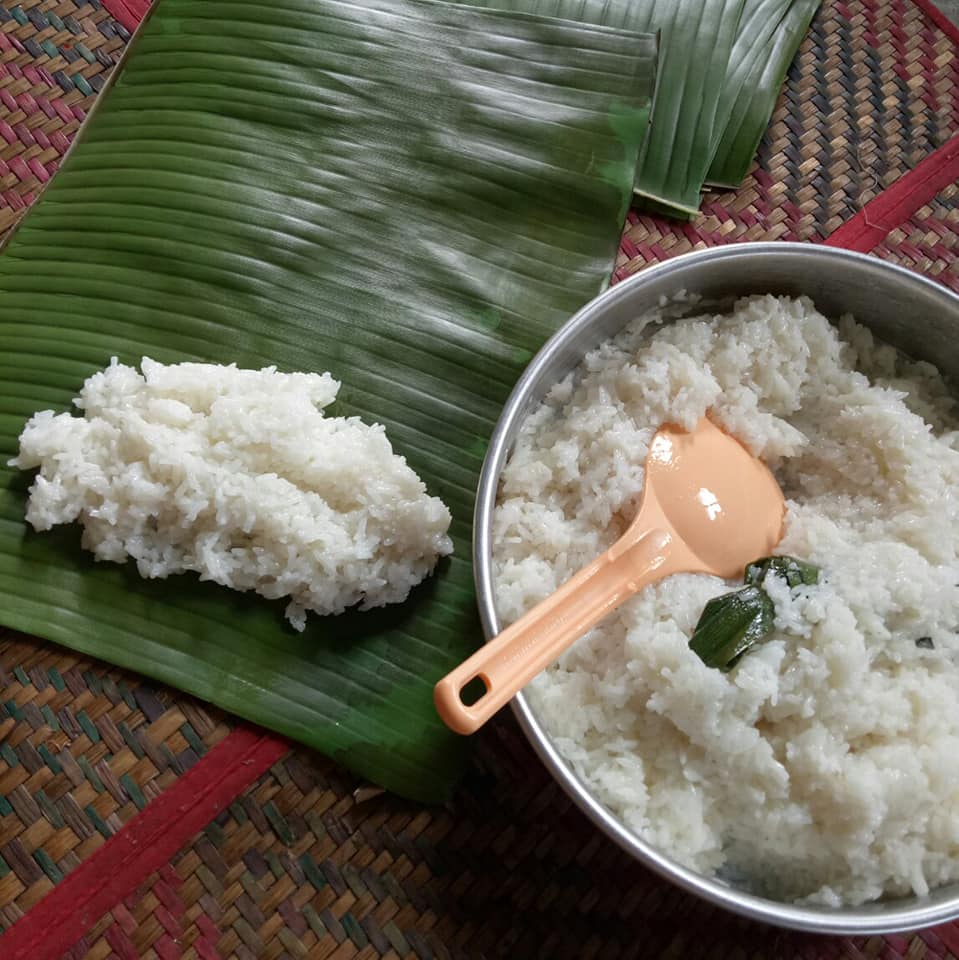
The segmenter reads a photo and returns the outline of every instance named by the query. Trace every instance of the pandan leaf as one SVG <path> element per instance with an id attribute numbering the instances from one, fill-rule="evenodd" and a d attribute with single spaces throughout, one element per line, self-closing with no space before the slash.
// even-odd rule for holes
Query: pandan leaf
<path id="1" fill-rule="evenodd" d="M 775 607 L 765 591 L 756 586 L 747 586 L 739 590 L 711 599 L 706 605 L 689 642 L 689 646 L 707 666 L 728 670 L 753 646 L 767 636 L 774 627 Z"/>
<path id="2" fill-rule="evenodd" d="M 777 556 L 763 558 L 751 563 L 746 567 L 744 575 L 744 584 L 762 586 L 769 572 L 785 581 L 790 588 L 797 587 L 803 585 L 809 586 L 818 584 L 820 577 L 820 568 L 807 562 L 788 556 Z"/>

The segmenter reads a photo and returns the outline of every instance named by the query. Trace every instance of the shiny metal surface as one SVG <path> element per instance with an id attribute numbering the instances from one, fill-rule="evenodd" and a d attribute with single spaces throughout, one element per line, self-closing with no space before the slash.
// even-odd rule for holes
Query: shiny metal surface
<path id="1" fill-rule="evenodd" d="M 653 267 L 605 292 L 573 317 L 537 354 L 511 394 L 493 436 L 480 478 L 474 518 L 474 570 L 480 614 L 487 638 L 501 630 L 494 606 L 490 554 L 491 520 L 500 475 L 517 432 L 528 411 L 541 401 L 549 387 L 577 365 L 585 353 L 620 331 L 625 324 L 683 291 L 704 297 L 708 307 L 729 305 L 736 297 L 752 293 L 807 294 L 828 317 L 851 313 L 880 337 L 916 358 L 928 360 L 959 383 L 959 298 L 930 280 L 872 257 L 809 244 L 761 243 L 732 245 L 684 255 Z M 562 760 L 520 693 L 513 701 L 514 711 L 528 739 L 558 782 L 600 830 L 648 867 L 682 887 L 734 912 L 784 927 L 826 933 L 874 933 L 914 929 L 959 917 L 959 883 L 938 889 L 927 897 L 879 901 L 862 907 L 833 909 L 784 903 L 758 897 L 718 879 L 704 877 L 675 862 L 632 833 L 601 805 Z M 703 303 L 690 308 L 690 313 L 703 312 Z"/>

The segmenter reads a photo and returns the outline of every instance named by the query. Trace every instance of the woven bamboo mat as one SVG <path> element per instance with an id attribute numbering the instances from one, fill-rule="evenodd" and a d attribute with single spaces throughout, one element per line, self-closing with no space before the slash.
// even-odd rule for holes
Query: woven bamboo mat
<path id="1" fill-rule="evenodd" d="M 930 203 L 922 208 L 901 226 L 892 231 L 884 242 L 873 251 L 879 256 L 935 278 L 959 293 L 959 184 L 952 184 Z"/>
<path id="2" fill-rule="evenodd" d="M 0 4 L 0 152 L 0 232 L 7 231 L 50 178 L 128 40 L 129 32 L 106 12 L 97 0 L 54 2 L 47 0 L 27 0 L 19 5 Z"/>
<path id="3" fill-rule="evenodd" d="M 959 925 L 900 936 L 848 939 L 807 937 L 749 923 L 710 907 L 657 880 L 597 834 L 552 783 L 506 714 L 479 735 L 475 766 L 451 805 L 425 810 L 371 791 L 342 769 L 307 751 L 294 748 L 139 887 L 101 916 L 90 916 L 85 935 L 64 955 L 73 958 L 357 958 L 597 957 L 754 958 L 959 958 Z M 740 240 L 821 239 L 959 131 L 959 58 L 952 40 L 909 0 L 845 3 L 827 0 L 788 77 L 787 88 L 748 180 L 740 191 L 709 195 L 701 216 L 686 225 L 631 214 L 623 238 L 616 276 L 686 250 Z M 10 926 L 229 735 L 235 722 L 213 708 L 134 676 L 33 639 L 0 631 L 0 929 Z M 128 36 L 96 0 L 0 5 L 0 231 L 8 228 L 49 178 Z M 892 232 L 875 252 L 959 287 L 959 187 L 949 186 Z"/>

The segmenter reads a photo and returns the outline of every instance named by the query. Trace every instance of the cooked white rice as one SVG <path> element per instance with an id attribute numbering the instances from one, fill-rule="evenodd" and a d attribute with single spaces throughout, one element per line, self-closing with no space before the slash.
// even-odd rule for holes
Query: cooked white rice
<path id="1" fill-rule="evenodd" d="M 334 615 L 358 603 L 362 610 L 402 601 L 452 547 L 447 531 L 452 517 L 442 501 L 427 494 L 424 484 L 401 456 L 394 454 L 382 425 L 367 425 L 358 418 L 325 417 L 322 410 L 334 401 L 340 385 L 328 374 L 292 373 L 192 363 L 165 366 L 143 358 L 141 372 L 116 362 L 87 380 L 75 402 L 83 416 L 37 412 L 22 431 L 16 467 L 40 470 L 30 490 L 26 517 L 37 531 L 78 520 L 83 526 L 83 545 L 100 560 L 122 562 L 132 556 L 142 577 L 155 578 L 188 571 L 236 590 L 253 590 L 268 598 L 291 598 L 285 614 L 297 629 L 303 630 L 307 611 Z"/>
<path id="2" fill-rule="evenodd" d="M 698 871 L 725 875 L 774 897 L 839 905 L 926 890 L 959 877 L 959 668 L 957 664 L 959 455 L 952 397 L 934 367 L 905 360 L 847 317 L 836 331 L 807 301 L 766 297 L 740 302 L 731 316 L 707 316 L 660 327 L 651 338 L 646 318 L 587 357 L 576 376 L 564 379 L 527 421 L 503 478 L 493 535 L 498 607 L 505 621 L 512 621 L 615 541 L 636 512 L 648 442 L 660 423 L 676 420 L 691 428 L 706 411 L 771 465 L 789 498 L 786 534 L 777 552 L 809 560 L 823 568 L 826 582 L 815 588 L 774 589 L 777 632 L 727 674 L 708 667 L 688 648 L 688 639 L 707 600 L 730 589 L 731 584 L 705 575 L 677 575 L 646 589 L 583 638 L 529 688 L 531 705 L 565 757 L 599 799 L 654 846 Z"/>

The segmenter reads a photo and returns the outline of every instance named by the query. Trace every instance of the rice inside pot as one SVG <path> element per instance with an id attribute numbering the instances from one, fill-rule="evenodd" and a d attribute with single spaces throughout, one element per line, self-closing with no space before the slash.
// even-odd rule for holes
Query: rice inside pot
<path id="1" fill-rule="evenodd" d="M 835 329 L 806 299 L 746 298 L 727 316 L 706 315 L 657 327 L 662 315 L 646 316 L 586 357 L 578 370 L 558 384 L 526 422 L 503 475 L 493 531 L 497 606 L 504 623 L 513 621 L 615 541 L 633 518 L 642 488 L 644 459 L 653 433 L 666 420 L 692 427 L 705 412 L 771 465 L 789 501 L 785 537 L 777 550 L 820 565 L 826 578 L 817 586 L 775 590 L 776 632 L 728 673 L 706 667 L 687 645 L 705 603 L 734 585 L 706 575 L 678 575 L 645 589 L 578 642 L 528 688 L 531 707 L 577 775 L 630 829 L 684 864 L 706 874 L 725 873 L 774 898 L 838 905 L 925 891 L 959 877 L 959 642 L 955 631 L 959 605 L 957 420 L 950 391 L 934 367 L 904 358 L 847 317 Z"/>

